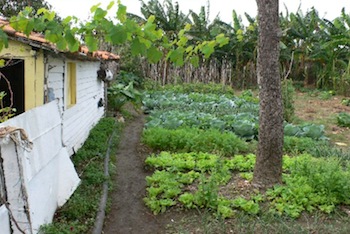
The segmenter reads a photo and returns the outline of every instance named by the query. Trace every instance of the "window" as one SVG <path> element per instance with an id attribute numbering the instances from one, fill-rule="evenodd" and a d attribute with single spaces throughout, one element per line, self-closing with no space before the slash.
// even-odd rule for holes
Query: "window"
<path id="1" fill-rule="evenodd" d="M 4 107 L 8 107 L 12 105 L 12 108 L 15 108 L 16 110 L 15 114 L 17 115 L 23 113 L 25 109 L 25 95 L 24 72 L 24 60 L 16 59 L 6 59 L 5 62 L 6 66 L 0 68 L 0 72 L 1 72 L 3 77 L 0 78 L 0 92 L 2 91 L 6 93 L 2 103 Z M 10 96 L 12 92 L 12 97 Z"/>
<path id="2" fill-rule="evenodd" d="M 67 81 L 66 88 L 67 86 L 66 99 L 66 104 L 68 108 L 71 107 L 76 104 L 77 99 L 76 84 L 76 64 L 71 62 L 68 62 L 67 65 Z"/>

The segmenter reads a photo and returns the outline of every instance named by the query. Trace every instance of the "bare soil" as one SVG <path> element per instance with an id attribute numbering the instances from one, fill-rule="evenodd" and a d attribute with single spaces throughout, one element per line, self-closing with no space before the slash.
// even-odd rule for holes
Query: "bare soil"
<path id="1" fill-rule="evenodd" d="M 320 99 L 320 97 L 311 95 L 307 93 L 297 92 L 295 100 L 295 114 L 297 118 L 303 121 L 319 124 L 323 124 L 325 126 L 326 134 L 334 144 L 343 147 L 350 147 L 350 129 L 342 127 L 337 126 L 337 115 L 342 112 L 350 113 L 350 106 L 346 106 L 341 104 L 342 96 L 333 96 L 329 99 L 325 100 Z"/>
<path id="2" fill-rule="evenodd" d="M 143 199 L 145 195 L 146 182 L 145 177 L 151 174 L 144 169 L 144 160 L 148 153 L 140 142 L 140 138 L 144 124 L 144 115 L 138 113 L 134 113 L 134 118 L 125 125 L 116 156 L 116 167 L 117 173 L 114 179 L 115 190 L 111 196 L 112 202 L 111 209 L 106 218 L 103 233 L 108 234 L 150 234 L 165 233 L 166 224 L 172 221 L 167 216 L 167 214 L 155 216 L 144 204 Z"/>

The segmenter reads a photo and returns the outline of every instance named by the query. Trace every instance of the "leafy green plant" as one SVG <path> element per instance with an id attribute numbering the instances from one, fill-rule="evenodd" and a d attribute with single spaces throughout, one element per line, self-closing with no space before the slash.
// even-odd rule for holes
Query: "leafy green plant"
<path id="1" fill-rule="evenodd" d="M 247 101 L 248 102 L 254 103 L 258 104 L 259 103 L 259 99 L 256 97 L 254 97 L 254 95 L 252 91 L 253 90 L 248 89 L 246 90 L 244 90 L 239 97 Z"/>
<path id="2" fill-rule="evenodd" d="M 141 88 L 143 85 L 143 81 L 144 79 L 138 76 L 133 73 L 124 71 L 122 71 L 124 70 L 120 71 L 116 79 L 118 79 L 117 80 L 119 84 L 123 84 L 125 86 L 129 85 L 131 81 L 133 83 L 134 87 L 139 88 Z"/>
<path id="3" fill-rule="evenodd" d="M 115 111 L 120 110 L 123 105 L 127 102 L 131 102 L 135 105 L 139 105 L 141 102 L 141 93 L 134 88 L 134 84 L 131 80 L 127 85 L 125 85 L 121 83 L 116 83 L 111 85 L 108 89 L 108 98 L 109 108 Z"/>
<path id="4" fill-rule="evenodd" d="M 225 166 L 232 170 L 236 170 L 242 172 L 251 172 L 253 169 L 255 164 L 256 158 L 257 157 L 253 154 L 250 154 L 246 155 L 235 155 L 233 158 L 225 160 Z"/>
<path id="5" fill-rule="evenodd" d="M 344 169 L 343 165 L 337 158 L 314 158 L 309 155 L 305 154 L 292 158 L 285 156 L 283 159 L 283 167 L 286 174 L 283 175 L 284 185 L 278 185 L 266 192 L 267 197 L 270 201 L 271 207 L 271 211 L 280 214 L 286 214 L 291 217 L 295 218 L 299 217 L 302 211 L 312 212 L 318 210 L 328 213 L 333 212 L 336 206 L 342 204 L 349 204 L 350 198 L 345 194 L 348 194 L 350 189 L 350 174 L 348 173 L 348 169 Z"/>
<path id="6" fill-rule="evenodd" d="M 343 112 L 341 113 L 339 113 L 337 117 L 337 122 L 339 126 L 346 127 L 350 127 L 350 114 Z"/>
<path id="7" fill-rule="evenodd" d="M 289 124 L 289 123 L 284 126 L 284 135 L 287 136 L 306 137 L 311 138 L 315 140 L 327 140 L 328 138 L 324 135 L 325 133 L 324 129 L 324 125 L 309 124 L 305 124 L 298 126 L 293 124 Z"/>
<path id="8" fill-rule="evenodd" d="M 343 98 L 341 102 L 341 104 L 346 106 L 350 106 L 350 99 L 346 98 Z"/>
<path id="9" fill-rule="evenodd" d="M 239 208 L 243 210 L 249 214 L 255 214 L 255 215 L 259 213 L 260 209 L 259 204 L 256 203 L 252 200 L 248 200 L 244 198 L 240 197 L 235 199 L 232 202 L 233 206 Z"/>
<path id="10" fill-rule="evenodd" d="M 323 91 L 319 93 L 319 98 L 322 100 L 327 100 L 331 99 L 331 97 L 335 95 L 335 92 L 332 90 L 328 91 Z"/>
<path id="11" fill-rule="evenodd" d="M 156 150 L 167 150 L 181 152 L 199 152 L 218 153 L 227 156 L 233 155 L 239 152 L 248 152 L 248 144 L 230 132 L 221 132 L 215 129 L 204 130 L 193 128 L 166 129 L 164 128 L 154 127 L 145 129 L 142 136 L 142 141 L 147 145 Z"/>

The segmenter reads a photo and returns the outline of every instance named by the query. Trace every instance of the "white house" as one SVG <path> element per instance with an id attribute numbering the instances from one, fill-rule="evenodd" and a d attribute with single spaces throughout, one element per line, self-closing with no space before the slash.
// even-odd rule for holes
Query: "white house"
<path id="1" fill-rule="evenodd" d="M 78 186 L 79 180 L 70 158 L 83 144 L 92 128 L 104 114 L 104 106 L 105 92 L 104 81 L 99 78 L 101 61 L 117 61 L 120 57 L 108 52 L 100 51 L 90 53 L 85 47 L 81 47 L 80 52 L 72 53 L 59 51 L 39 34 L 33 33 L 28 37 L 12 29 L 6 21 L 0 20 L 0 26 L 9 36 L 9 47 L 0 51 L 0 59 L 5 59 L 6 65 L 0 69 L 0 90 L 8 93 L 3 100 L 5 105 L 12 105 L 16 110 L 16 116 L 0 125 L 0 234 L 21 233 L 37 233 L 40 225 L 51 222 L 56 209 L 64 204 Z"/>

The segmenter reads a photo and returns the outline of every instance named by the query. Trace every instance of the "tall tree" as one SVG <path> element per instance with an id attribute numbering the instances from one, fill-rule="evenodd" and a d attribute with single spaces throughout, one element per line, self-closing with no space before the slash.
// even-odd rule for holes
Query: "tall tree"
<path id="1" fill-rule="evenodd" d="M 283 108 L 281 90 L 281 84 L 279 68 L 279 45 L 280 37 L 278 0 L 256 0 L 258 7 L 258 28 L 259 32 L 258 49 L 258 59 L 257 66 L 258 82 L 260 91 L 259 96 L 260 100 L 259 127 L 259 140 L 258 153 L 254 173 L 254 177 L 253 182 L 260 187 L 265 188 L 272 186 L 274 184 L 281 182 L 282 174 L 283 135 Z"/>
<path id="2" fill-rule="evenodd" d="M 52 7 L 51 5 L 44 0 L 0 0 L 0 16 L 1 14 L 4 16 L 9 18 L 12 16 L 17 15 L 20 11 L 24 10 L 25 7 L 28 6 L 32 7 L 35 11 L 41 8 L 51 9 Z"/>

